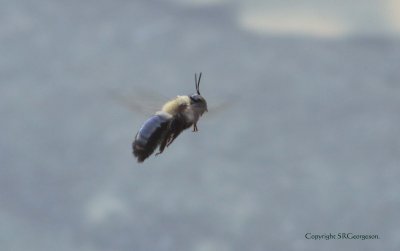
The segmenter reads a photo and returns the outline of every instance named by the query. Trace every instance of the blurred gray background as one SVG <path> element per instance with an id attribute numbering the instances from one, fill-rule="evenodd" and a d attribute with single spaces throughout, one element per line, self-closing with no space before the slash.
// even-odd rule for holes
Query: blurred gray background
<path id="1" fill-rule="evenodd" d="M 254 250 L 396 250 L 400 245 L 400 131 L 399 127 L 400 87 L 400 4 L 398 0 L 363 1 L 266 1 L 102 0 L 40 1 L 2 0 L 0 8 L 0 250 L 36 251 L 187 250 L 201 251 Z M 208 100 L 210 112 L 200 120 L 198 133 L 185 132 L 161 155 L 137 164 L 131 153 L 131 142 L 147 116 L 132 110 L 112 97 L 112 93 L 132 98 L 132 102 L 144 104 L 154 97 L 141 95 L 144 91 L 169 98 L 194 92 L 194 72 L 203 73 L 201 92 Z M 379 234 L 380 240 L 309 241 L 303 236 L 308 232 L 317 234 L 347 232 L 358 234 Z M 213 108 L 223 105 L 224 109 L 213 112 Z"/>

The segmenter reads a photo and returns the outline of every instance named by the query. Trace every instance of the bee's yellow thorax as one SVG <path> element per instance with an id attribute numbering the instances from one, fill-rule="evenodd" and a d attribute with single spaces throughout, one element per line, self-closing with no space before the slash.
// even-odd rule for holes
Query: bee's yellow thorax
<path id="1" fill-rule="evenodd" d="M 163 105 L 162 110 L 164 112 L 174 115 L 179 112 L 183 111 L 190 103 L 190 98 L 187 96 L 178 96 L 174 99 L 169 101 Z"/>

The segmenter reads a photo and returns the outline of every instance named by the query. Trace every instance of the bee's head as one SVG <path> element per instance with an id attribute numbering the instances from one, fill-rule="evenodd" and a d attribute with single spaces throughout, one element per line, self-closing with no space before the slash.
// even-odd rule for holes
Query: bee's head
<path id="1" fill-rule="evenodd" d="M 192 107 L 195 109 L 202 115 L 203 113 L 208 111 L 207 108 L 207 104 L 206 100 L 202 97 L 199 90 L 199 86 L 202 73 L 200 73 L 199 76 L 198 80 L 197 78 L 197 74 L 195 74 L 195 79 L 196 93 L 189 95 Z"/>

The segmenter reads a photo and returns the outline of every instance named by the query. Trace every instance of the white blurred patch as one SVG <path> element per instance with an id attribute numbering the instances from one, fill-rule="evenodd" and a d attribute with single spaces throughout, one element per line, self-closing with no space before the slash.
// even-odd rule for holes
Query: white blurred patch
<path id="1" fill-rule="evenodd" d="M 348 32 L 343 24 L 340 23 L 339 20 L 330 19 L 327 17 L 304 14 L 296 12 L 290 13 L 285 12 L 283 13 L 275 12 L 277 13 L 253 12 L 243 12 L 239 18 L 239 25 L 243 28 L 247 30 L 259 33 L 295 34 L 302 34 L 323 37 L 336 37 L 345 35 Z"/>
<path id="2" fill-rule="evenodd" d="M 86 217 L 90 223 L 98 224 L 102 223 L 107 220 L 111 217 L 116 216 L 125 217 L 129 216 L 128 212 L 128 208 L 122 200 L 111 194 L 107 193 L 103 193 L 98 195 L 93 198 L 86 204 L 85 209 Z"/>
<path id="3" fill-rule="evenodd" d="M 398 34 L 400 31 L 400 0 L 387 0 L 387 6 L 386 4 L 387 14 L 388 18 L 392 26 L 391 28 L 397 32 Z"/>
<path id="4" fill-rule="evenodd" d="M 377 34 L 399 35 L 400 29 L 400 0 L 365 1 L 361 0 L 347 1 L 343 0 L 331 1 L 308 0 L 302 1 L 273 1 L 250 0 L 238 2 L 241 8 L 238 9 L 239 14 L 238 21 L 240 26 L 250 31 L 261 33 L 270 33 L 302 35 L 309 35 L 321 37 L 337 37 L 350 35 Z"/>

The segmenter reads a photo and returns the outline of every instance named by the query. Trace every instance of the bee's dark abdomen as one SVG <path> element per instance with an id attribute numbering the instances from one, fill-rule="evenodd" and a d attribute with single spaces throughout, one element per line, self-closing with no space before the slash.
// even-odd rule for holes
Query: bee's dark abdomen
<path id="1" fill-rule="evenodd" d="M 164 138 L 167 132 L 169 127 L 170 119 L 161 115 L 154 115 L 149 119 L 145 122 L 136 135 L 135 139 L 132 145 L 133 149 L 133 153 L 135 157 L 137 157 L 138 162 L 143 162 L 146 158 L 152 154 L 157 147 L 160 142 L 160 140 Z"/>

